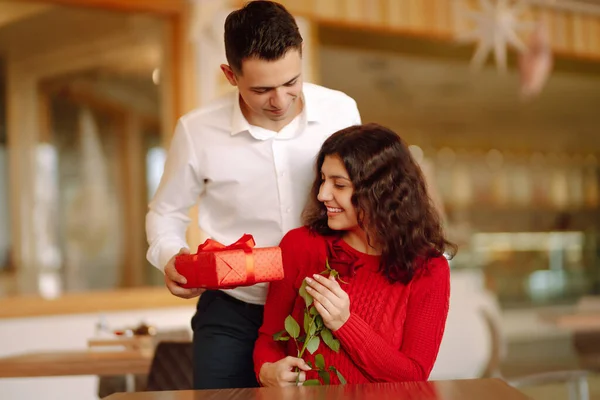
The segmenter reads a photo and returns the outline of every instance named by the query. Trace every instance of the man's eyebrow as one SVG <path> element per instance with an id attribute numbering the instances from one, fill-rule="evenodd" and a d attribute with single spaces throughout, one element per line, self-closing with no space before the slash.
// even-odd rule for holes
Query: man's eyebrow
<path id="1" fill-rule="evenodd" d="M 275 88 L 276 87 L 258 86 L 256 87 L 252 87 L 249 89 L 254 90 L 270 90 Z M 289 84 L 290 84 L 296 80 L 300 77 L 300 74 L 298 75 L 281 85 L 282 86 Z"/>

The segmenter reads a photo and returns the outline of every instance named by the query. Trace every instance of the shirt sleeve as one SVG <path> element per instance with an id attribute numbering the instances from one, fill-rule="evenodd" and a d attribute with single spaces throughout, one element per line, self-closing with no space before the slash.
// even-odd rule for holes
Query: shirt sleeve
<path id="1" fill-rule="evenodd" d="M 149 248 L 147 252 L 147 258 L 150 263 L 163 272 L 166 264 L 181 248 L 187 248 L 186 229 L 190 221 L 189 210 L 197 201 L 204 188 L 204 181 L 197 176 L 198 166 L 197 156 L 188 132 L 183 122 L 179 120 L 167 156 L 163 174 L 157 190 L 150 204 L 146 219 L 146 231 Z"/>
<path id="2" fill-rule="evenodd" d="M 263 364 L 270 362 L 275 362 L 280 360 L 288 355 L 286 349 L 286 342 L 276 341 L 272 338 L 274 334 L 284 329 L 284 322 L 287 316 L 291 314 L 298 294 L 293 284 L 299 275 L 298 267 L 299 263 L 298 257 L 303 255 L 296 249 L 300 249 L 294 230 L 283 238 L 280 244 L 282 255 L 284 271 L 284 279 L 270 283 L 264 310 L 264 316 L 263 323 L 259 331 L 254 351 L 254 359 L 255 371 L 257 379 L 260 383 L 259 374 L 260 370 Z"/>
<path id="3" fill-rule="evenodd" d="M 372 382 L 422 381 L 427 380 L 436 360 L 443 334 L 449 306 L 450 284 L 449 268 L 446 259 L 442 257 L 431 262 L 429 270 L 414 282 L 407 305 L 406 316 L 403 326 L 395 327 L 404 331 L 401 348 L 395 348 L 361 318 L 352 313 L 347 322 L 334 333 L 349 356 Z"/>
<path id="4" fill-rule="evenodd" d="M 360 114 L 357 104 L 355 100 L 353 100 L 352 120 L 352 125 L 361 125 L 362 123 Z"/>

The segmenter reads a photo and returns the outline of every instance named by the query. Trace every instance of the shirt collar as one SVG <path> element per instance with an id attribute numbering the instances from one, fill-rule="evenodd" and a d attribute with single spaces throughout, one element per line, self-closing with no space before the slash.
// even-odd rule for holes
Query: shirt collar
<path id="1" fill-rule="evenodd" d="M 304 103 L 304 110 L 307 122 L 317 122 L 321 121 L 322 115 L 313 90 L 310 86 L 303 85 L 303 91 L 302 95 Z M 246 131 L 251 132 L 250 125 L 244 116 L 241 110 L 240 103 L 239 92 L 235 91 L 236 95 L 233 105 L 233 109 L 231 131 L 231 135 L 233 136 Z"/>
<path id="2" fill-rule="evenodd" d="M 304 84 L 303 89 L 304 108 L 306 112 L 306 118 L 307 122 L 319 122 L 322 120 L 322 116 L 321 107 L 319 107 L 318 100 L 315 94 L 312 86 Z"/>
<path id="3" fill-rule="evenodd" d="M 240 105 L 240 100 L 239 93 L 237 90 L 235 93 L 235 98 L 233 102 L 233 110 L 232 117 L 231 134 L 232 136 L 246 131 L 250 131 L 250 125 L 242 113 Z"/>

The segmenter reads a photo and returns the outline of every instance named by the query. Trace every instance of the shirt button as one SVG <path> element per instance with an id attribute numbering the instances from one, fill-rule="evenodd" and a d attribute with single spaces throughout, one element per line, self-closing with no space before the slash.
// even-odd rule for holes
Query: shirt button
<path id="1" fill-rule="evenodd" d="M 283 172 L 279 175 L 282 177 L 286 176 L 285 175 L 285 173 Z"/>
<path id="2" fill-rule="evenodd" d="M 290 207 L 289 209 L 288 207 L 286 210 L 286 213 L 290 213 L 291 211 Z"/>

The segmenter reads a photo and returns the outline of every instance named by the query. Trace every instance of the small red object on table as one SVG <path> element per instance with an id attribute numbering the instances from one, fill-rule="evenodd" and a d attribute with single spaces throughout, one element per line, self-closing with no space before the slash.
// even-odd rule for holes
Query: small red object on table
<path id="1" fill-rule="evenodd" d="M 242 286 L 250 286 L 257 283 L 270 282 L 283 279 L 284 275 L 282 262 L 281 249 L 277 247 L 256 248 L 252 235 L 246 234 L 233 244 L 226 246 L 209 238 L 199 246 L 196 254 L 186 254 L 177 256 L 175 260 L 175 269 L 187 279 L 187 283 L 180 286 L 188 288 L 224 289 Z"/>

